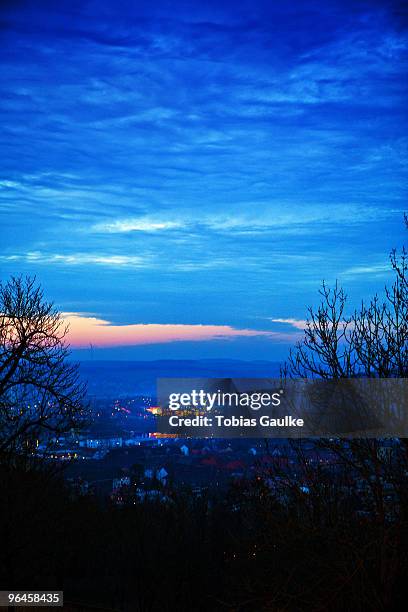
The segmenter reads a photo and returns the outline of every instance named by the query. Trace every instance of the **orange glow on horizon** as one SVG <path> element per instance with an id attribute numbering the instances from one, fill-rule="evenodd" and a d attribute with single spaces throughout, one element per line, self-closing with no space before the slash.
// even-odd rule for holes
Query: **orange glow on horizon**
<path id="1" fill-rule="evenodd" d="M 90 344 L 100 347 L 127 346 L 166 343 L 178 341 L 202 341 L 233 338 L 238 337 L 248 337 L 265 336 L 282 340 L 282 334 L 270 331 L 243 329 L 237 329 L 227 325 L 213 325 L 163 324 L 143 324 L 115 325 L 105 320 L 74 313 L 66 313 L 63 318 L 69 325 L 68 341 L 71 346 L 77 348 L 89 347 Z"/>

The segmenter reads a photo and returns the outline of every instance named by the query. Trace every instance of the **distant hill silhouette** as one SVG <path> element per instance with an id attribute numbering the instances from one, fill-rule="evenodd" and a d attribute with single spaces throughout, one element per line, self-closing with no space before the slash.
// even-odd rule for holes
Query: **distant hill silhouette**
<path id="1" fill-rule="evenodd" d="M 217 377 L 221 378 L 230 377 L 273 377 L 279 375 L 280 364 L 276 362 L 260 361 L 248 361 L 221 359 L 206 359 L 202 360 L 167 360 L 145 361 L 87 361 L 81 362 L 81 376 L 88 381 L 88 391 L 91 396 L 100 397 L 114 397 L 144 394 L 155 394 L 156 388 L 156 379 L 160 377 Z"/>

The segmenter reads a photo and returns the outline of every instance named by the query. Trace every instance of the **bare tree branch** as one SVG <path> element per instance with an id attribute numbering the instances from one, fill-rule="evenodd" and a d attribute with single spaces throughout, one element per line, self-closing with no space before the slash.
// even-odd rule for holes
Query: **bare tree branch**
<path id="1" fill-rule="evenodd" d="M 78 366 L 69 361 L 69 348 L 65 340 L 68 330 L 60 314 L 51 303 L 45 300 L 42 291 L 35 278 L 12 277 L 8 282 L 0 284 L 0 453 L 33 451 L 38 441 L 42 443 L 81 425 L 86 415 L 85 396 L 87 387 L 80 381 Z"/>

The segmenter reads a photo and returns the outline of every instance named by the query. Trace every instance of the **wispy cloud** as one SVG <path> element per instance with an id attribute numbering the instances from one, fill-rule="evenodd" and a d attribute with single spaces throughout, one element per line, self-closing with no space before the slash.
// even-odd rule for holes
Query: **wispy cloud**
<path id="1" fill-rule="evenodd" d="M 391 271 L 391 267 L 390 263 L 381 263 L 379 264 L 373 264 L 359 265 L 353 266 L 339 273 L 339 277 L 346 279 L 360 278 L 363 276 L 371 277 L 369 276 L 380 276 L 378 277 L 387 276 Z"/>
<path id="2" fill-rule="evenodd" d="M 368 221 L 384 219 L 401 210 L 391 209 L 385 210 L 379 207 L 370 207 L 362 210 L 359 203 L 337 204 L 332 205 L 317 203 L 311 204 L 285 203 L 290 210 L 282 211 L 281 206 L 284 202 L 239 202 L 235 203 L 236 214 L 221 212 L 205 213 L 198 216 L 196 210 L 187 209 L 183 210 L 182 217 L 178 218 L 176 208 L 168 218 L 164 215 L 160 217 L 148 217 L 144 216 L 128 218 L 118 218 L 94 224 L 89 228 L 83 229 L 92 233 L 121 234 L 136 232 L 157 232 L 169 230 L 179 230 L 184 234 L 192 233 L 205 230 L 220 233 L 226 232 L 239 234 L 262 233 L 272 231 L 283 235 L 315 232 L 317 228 L 321 231 L 332 231 L 337 228 L 339 223 L 351 225 L 361 224 Z M 255 209 L 256 212 L 248 212 L 248 209 Z"/>
<path id="3" fill-rule="evenodd" d="M 110 222 L 98 223 L 92 226 L 91 231 L 105 233 L 116 233 L 141 232 L 156 232 L 158 231 L 179 228 L 183 227 L 183 223 L 171 221 L 163 221 L 146 218 L 120 219 Z"/>
<path id="4" fill-rule="evenodd" d="M 290 318 L 271 318 L 270 321 L 275 323 L 279 323 L 286 324 L 298 330 L 302 330 L 306 329 L 306 324 L 307 324 L 306 320 Z"/>
<path id="5" fill-rule="evenodd" d="M 146 265 L 148 261 L 141 256 L 113 255 L 107 255 L 91 253 L 52 254 L 37 252 L 28 252 L 28 253 L 16 255 L 0 256 L 0 261 L 7 262 L 15 262 L 22 261 L 27 263 L 48 264 L 53 263 L 57 264 L 76 265 L 98 265 L 118 267 L 124 266 L 129 267 L 142 267 Z"/>
<path id="6" fill-rule="evenodd" d="M 68 340 L 73 347 L 85 347 L 91 344 L 97 347 L 126 346 L 169 343 L 169 342 L 223 340 L 246 337 L 265 337 L 278 342 L 288 341 L 289 335 L 271 331 L 235 328 L 228 325 L 217 325 L 159 324 L 150 323 L 146 324 L 115 325 L 105 320 L 73 313 L 65 313 L 65 319 L 69 326 Z"/>

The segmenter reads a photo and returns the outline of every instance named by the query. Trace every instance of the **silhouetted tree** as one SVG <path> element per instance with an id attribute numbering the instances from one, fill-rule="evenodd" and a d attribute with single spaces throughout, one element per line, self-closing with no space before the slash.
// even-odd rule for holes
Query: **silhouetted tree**
<path id="1" fill-rule="evenodd" d="M 84 400 L 86 388 L 79 378 L 78 366 L 69 361 L 69 348 L 65 341 L 68 330 L 61 315 L 52 304 L 44 299 L 43 291 L 33 278 L 12 277 L 8 282 L 0 284 L 0 457 L 33 453 L 38 441 L 45 444 L 56 436 L 80 425 L 85 415 Z"/>
<path id="2" fill-rule="evenodd" d="M 315 441 L 316 461 L 305 460 L 303 441 L 291 441 L 291 447 L 297 457 L 297 469 L 292 471 L 270 470 L 266 477 L 276 479 L 279 484 L 279 496 L 291 500 L 300 524 L 305 524 L 309 530 L 322 529 L 331 524 L 329 535 L 336 554 L 335 573 L 335 597 L 347 586 L 353 590 L 350 600 L 354 609 L 391 609 L 396 587 L 406 569 L 406 542 L 408 527 L 408 441 L 404 438 L 391 442 L 390 453 L 384 452 L 383 441 L 375 438 L 360 438 L 345 440 L 335 438 Z M 399 254 L 394 249 L 389 258 L 394 277 L 391 285 L 385 287 L 384 298 L 375 295 L 368 303 L 363 302 L 349 314 L 347 310 L 347 297 L 343 289 L 336 283 L 333 289 L 324 284 L 320 292 L 322 299 L 317 309 L 310 308 L 303 338 L 291 352 L 282 372 L 284 377 L 332 380 L 351 379 L 408 378 L 408 254 L 405 246 Z M 332 453 L 337 460 L 336 475 L 328 478 L 319 455 L 322 451 Z M 363 540 L 359 536 L 362 512 L 365 518 Z M 401 396 L 397 400 L 402 410 L 407 410 L 406 401 Z M 353 501 L 354 497 L 357 504 L 357 513 Z"/>
<path id="3" fill-rule="evenodd" d="M 391 286 L 385 288 L 385 297 L 382 301 L 377 295 L 367 304 L 364 303 L 350 315 L 346 314 L 347 297 L 343 289 L 336 284 L 332 290 L 324 284 L 320 292 L 322 301 L 317 310 L 309 309 L 309 317 L 306 323 L 304 339 L 297 344 L 295 350 L 291 351 L 286 371 L 293 377 L 334 379 L 358 376 L 381 378 L 406 378 L 408 374 L 408 253 L 404 247 L 399 257 L 395 250 L 391 254 L 391 266 L 394 272 L 394 281 Z"/>

